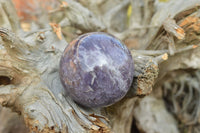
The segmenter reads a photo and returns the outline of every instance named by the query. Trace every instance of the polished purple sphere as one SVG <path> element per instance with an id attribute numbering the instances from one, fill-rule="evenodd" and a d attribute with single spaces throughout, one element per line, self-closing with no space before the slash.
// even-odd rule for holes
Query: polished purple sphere
<path id="1" fill-rule="evenodd" d="M 134 73 L 134 65 L 132 57 L 129 50 L 127 48 L 121 41 L 112 36 L 105 33 L 97 32 L 92 33 L 84 34 L 71 42 L 65 49 L 60 61 L 60 78 L 63 85 L 65 89 L 67 94 L 75 101 L 79 104 L 89 107 L 102 107 L 110 105 L 118 101 L 123 98 L 129 89 L 131 85 Z"/>

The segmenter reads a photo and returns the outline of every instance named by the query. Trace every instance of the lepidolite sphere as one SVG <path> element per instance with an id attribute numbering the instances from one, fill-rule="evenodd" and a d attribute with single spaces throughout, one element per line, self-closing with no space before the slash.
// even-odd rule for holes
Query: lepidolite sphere
<path id="1" fill-rule="evenodd" d="M 60 78 L 63 85 L 65 89 L 67 94 L 75 101 L 79 104 L 89 107 L 102 107 L 110 105 L 118 101 L 123 98 L 129 89 L 131 85 L 133 77 L 134 71 L 134 66 L 131 54 L 125 45 L 120 41 L 114 37 L 105 33 L 97 32 L 92 33 L 84 34 L 71 42 L 65 49 L 60 61 Z"/>

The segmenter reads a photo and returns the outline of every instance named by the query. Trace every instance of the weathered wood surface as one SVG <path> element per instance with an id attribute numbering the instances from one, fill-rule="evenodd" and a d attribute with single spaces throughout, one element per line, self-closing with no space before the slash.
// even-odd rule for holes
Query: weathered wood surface
<path id="1" fill-rule="evenodd" d="M 126 42 L 127 39 L 133 38 L 137 40 L 135 46 L 138 50 L 130 49 L 135 63 L 135 74 L 133 84 L 125 98 L 110 107 L 102 108 L 85 108 L 78 105 L 67 96 L 60 82 L 59 75 L 59 60 L 63 50 L 69 44 L 65 39 L 59 40 L 48 24 L 49 19 L 44 22 L 45 28 L 41 29 L 37 27 L 28 32 L 23 32 L 19 25 L 20 24 L 12 4 L 10 1 L 1 0 L 0 3 L 1 16 L 0 33 L 1 38 L 0 43 L 0 77 L 9 77 L 9 84 L 0 86 L 0 102 L 3 107 L 9 108 L 21 115 L 30 131 L 39 132 L 68 132 L 72 133 L 91 132 L 115 132 L 124 133 L 131 132 L 131 128 L 133 119 L 139 129 L 145 132 L 149 131 L 153 132 L 171 132 L 175 133 L 179 132 L 175 121 L 172 115 L 167 111 L 159 94 L 159 88 L 162 82 L 162 79 L 167 73 L 176 69 L 184 69 L 191 68 L 200 69 L 198 36 L 194 37 L 194 43 L 187 42 L 187 32 L 184 28 L 186 35 L 179 34 L 186 37 L 186 39 L 180 38 L 174 31 L 185 17 L 196 13 L 198 19 L 200 0 L 194 0 L 186 1 L 182 0 L 174 0 L 164 3 L 152 0 L 119 0 L 115 1 L 111 0 L 101 0 L 97 2 L 87 0 L 78 2 L 67 0 L 68 5 L 55 10 L 49 13 L 50 17 L 58 15 L 59 22 L 62 28 L 69 26 L 81 30 L 82 33 L 92 31 L 104 31 L 113 34 Z M 132 13 L 129 19 L 129 25 L 127 26 L 127 15 L 127 8 L 132 5 Z M 138 98 L 138 96 L 144 96 L 151 93 L 155 83 L 157 84 L 151 95 L 144 98 Z M 146 123 L 148 121 L 154 121 L 154 116 L 158 117 L 158 121 Z M 165 126 L 159 126 L 158 122 L 162 122 Z M 167 131 L 165 129 L 173 129 Z"/>

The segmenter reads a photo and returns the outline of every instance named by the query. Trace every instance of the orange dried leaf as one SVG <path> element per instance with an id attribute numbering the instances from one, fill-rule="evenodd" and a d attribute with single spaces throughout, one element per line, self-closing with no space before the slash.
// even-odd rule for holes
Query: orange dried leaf
<path id="1" fill-rule="evenodd" d="M 62 34 L 60 25 L 55 23 L 49 23 L 50 25 L 53 29 L 53 30 L 56 34 L 59 39 L 62 40 Z"/>

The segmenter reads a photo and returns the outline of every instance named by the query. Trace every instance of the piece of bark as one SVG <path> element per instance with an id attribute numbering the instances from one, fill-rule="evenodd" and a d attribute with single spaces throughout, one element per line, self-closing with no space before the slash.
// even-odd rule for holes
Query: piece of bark
<path id="1" fill-rule="evenodd" d="M 1 87 L 0 100 L 1 104 L 6 107 L 11 107 L 14 111 L 19 112 L 23 116 L 26 123 L 31 131 L 36 131 L 43 132 L 50 131 L 63 132 L 67 131 L 74 132 L 81 132 L 87 130 L 103 130 L 107 131 L 111 130 L 107 122 L 100 119 L 97 115 L 101 115 L 100 109 L 93 109 L 83 108 L 75 104 L 70 98 L 66 96 L 65 92 L 60 82 L 59 75 L 59 59 L 61 55 L 62 51 L 67 44 L 64 40 L 58 40 L 55 34 L 49 31 L 45 32 L 42 36 L 45 40 L 37 40 L 33 41 L 31 37 L 24 42 L 12 32 L 8 30 L 4 29 L 0 29 L 0 35 L 2 38 L 2 43 L 5 48 L 7 52 L 4 52 L 4 57 L 2 54 L 2 64 L 4 72 L 4 76 L 6 76 L 13 80 L 12 84 L 7 85 Z M 151 57 L 143 57 L 141 61 L 137 63 L 140 67 L 135 67 L 136 75 L 146 75 L 149 66 L 145 63 L 148 59 L 151 63 Z M 153 75 L 150 80 L 154 81 L 155 75 L 159 73 L 149 73 Z M 6 57 L 7 60 L 9 56 L 9 60 L 6 64 L 4 61 Z M 36 39 L 41 38 L 39 33 Z M 90 116 L 90 114 L 94 114 L 97 116 Z M 146 82 L 142 82 L 139 84 L 143 84 Z M 137 58 L 136 55 L 132 58 Z M 139 68 L 143 66 L 143 69 Z M 136 84 L 139 82 L 137 80 Z M 99 120 L 96 122 L 97 118 Z M 104 126 L 101 125 L 104 123 Z M 10 67 L 11 69 L 7 69 Z M 153 81 L 151 84 L 153 85 Z"/>

